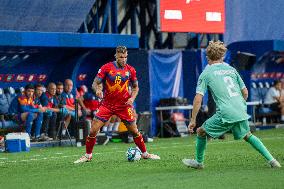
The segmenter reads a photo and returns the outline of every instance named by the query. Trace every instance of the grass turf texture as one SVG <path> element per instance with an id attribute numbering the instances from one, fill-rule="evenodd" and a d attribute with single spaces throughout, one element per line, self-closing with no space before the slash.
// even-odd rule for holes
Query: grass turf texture
<path id="1" fill-rule="evenodd" d="M 133 144 L 115 143 L 111 143 L 106 146 L 95 146 L 95 152 L 93 161 L 88 163 L 74 165 L 73 161 L 79 158 L 84 152 L 86 148 L 64 147 L 33 149 L 27 153 L 0 153 L 0 186 L 6 189 L 11 188 L 65 188 L 111 188 L 115 189 L 122 188 L 200 188 L 259 188 L 284 188 L 284 167 L 279 169 L 270 169 L 265 160 L 247 143 L 243 141 L 234 141 L 231 135 L 227 135 L 226 139 L 222 141 L 218 140 L 209 141 L 205 157 L 205 169 L 201 170 L 196 170 L 186 167 L 182 164 L 181 159 L 194 157 L 195 147 L 195 136 L 183 138 L 157 139 L 152 143 L 147 144 L 149 151 L 156 153 L 161 156 L 161 160 L 154 161 L 148 160 L 142 160 L 138 162 L 127 162 L 125 152 L 129 146 L 136 146 Z M 283 165 L 284 152 L 283 148 L 284 140 L 284 129 L 276 129 L 278 130 L 260 131 L 255 133 L 264 143 L 270 151 L 279 161 Z"/>

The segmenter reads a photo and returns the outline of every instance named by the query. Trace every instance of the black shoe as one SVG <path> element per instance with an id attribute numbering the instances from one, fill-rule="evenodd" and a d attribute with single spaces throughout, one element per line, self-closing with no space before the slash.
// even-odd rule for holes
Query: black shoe
<path id="1" fill-rule="evenodd" d="M 61 138 L 62 139 L 64 140 L 69 139 L 68 135 L 66 134 L 64 135 L 62 135 Z"/>

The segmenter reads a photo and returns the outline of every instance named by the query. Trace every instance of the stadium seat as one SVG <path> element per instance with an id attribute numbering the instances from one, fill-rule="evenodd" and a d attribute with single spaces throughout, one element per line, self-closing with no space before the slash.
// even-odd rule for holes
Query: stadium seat
<path id="1" fill-rule="evenodd" d="M 258 88 L 256 82 L 252 82 L 251 85 L 251 101 L 259 101 L 261 99 L 259 95 Z"/>
<path id="2" fill-rule="evenodd" d="M 13 100 L 17 95 L 15 92 L 15 89 L 12 87 L 8 87 L 5 94 L 8 101 L 8 105 L 10 106 Z"/>
<path id="3" fill-rule="evenodd" d="M 4 95 L 4 91 L 1 87 L 0 89 L 0 114 L 6 114 L 8 113 L 9 103 L 7 98 L 5 94 Z"/>

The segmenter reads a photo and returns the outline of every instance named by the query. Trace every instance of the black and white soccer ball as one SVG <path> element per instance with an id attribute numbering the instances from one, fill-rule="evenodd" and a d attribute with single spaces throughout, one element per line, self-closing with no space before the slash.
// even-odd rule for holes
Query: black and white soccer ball
<path id="1" fill-rule="evenodd" d="M 141 158 L 142 153 L 138 147 L 129 147 L 126 152 L 126 156 L 128 161 L 132 162 L 135 161 L 139 161 Z"/>

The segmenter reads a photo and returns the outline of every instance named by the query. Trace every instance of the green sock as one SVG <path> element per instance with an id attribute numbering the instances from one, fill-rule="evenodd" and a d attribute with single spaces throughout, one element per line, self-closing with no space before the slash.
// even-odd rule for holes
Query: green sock
<path id="1" fill-rule="evenodd" d="M 252 135 L 248 138 L 247 142 L 251 144 L 253 147 L 255 149 L 263 156 L 269 161 L 273 160 L 274 159 L 273 157 L 264 145 L 260 140 L 260 139 L 253 135 Z"/>
<path id="2" fill-rule="evenodd" d="M 198 163 L 203 163 L 204 159 L 205 149 L 206 149 L 207 137 L 205 136 L 206 137 L 197 136 L 196 139 L 196 159 Z"/>

